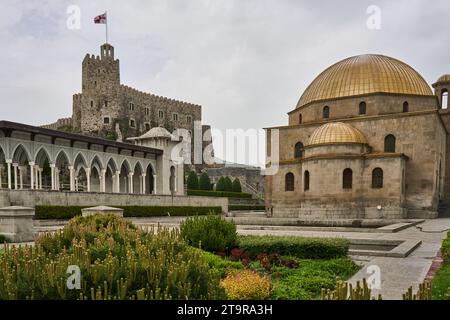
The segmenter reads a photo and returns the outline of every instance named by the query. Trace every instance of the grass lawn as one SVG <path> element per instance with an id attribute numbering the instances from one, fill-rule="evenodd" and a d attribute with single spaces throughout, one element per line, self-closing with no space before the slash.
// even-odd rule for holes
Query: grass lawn
<path id="1" fill-rule="evenodd" d="M 340 259 L 320 260 L 298 260 L 300 266 L 294 269 L 290 269 L 283 267 L 276 267 L 271 271 L 274 287 L 272 298 L 276 300 L 309 300 L 320 299 L 321 288 L 330 289 L 334 289 L 338 280 L 347 280 L 361 268 L 348 258 L 338 258 Z"/>
<path id="2" fill-rule="evenodd" d="M 433 300 L 444 300 L 449 288 L 450 288 L 450 262 L 445 262 L 435 276 L 432 283 L 432 292 Z"/>

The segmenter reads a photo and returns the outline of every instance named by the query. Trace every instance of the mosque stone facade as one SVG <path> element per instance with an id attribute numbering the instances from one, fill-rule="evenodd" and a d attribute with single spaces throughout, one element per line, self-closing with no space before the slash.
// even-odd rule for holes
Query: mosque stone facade
<path id="1" fill-rule="evenodd" d="M 450 198 L 450 147 L 449 143 L 450 121 L 448 94 L 450 87 L 450 76 L 442 76 L 434 85 L 434 93 L 426 81 L 410 66 L 396 59 L 379 55 L 364 55 L 346 59 L 328 68 L 315 79 L 303 94 L 296 108 L 289 113 L 289 125 L 267 129 L 267 167 L 277 169 L 275 174 L 267 176 L 265 186 L 267 207 L 275 217 L 291 217 L 321 219 L 366 218 L 437 218 L 439 203 Z M 278 135 L 278 139 L 271 140 Z"/>

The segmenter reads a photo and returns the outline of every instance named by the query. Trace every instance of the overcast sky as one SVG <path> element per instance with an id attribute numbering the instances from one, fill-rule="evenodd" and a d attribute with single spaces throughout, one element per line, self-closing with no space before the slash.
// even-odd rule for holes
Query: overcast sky
<path id="1" fill-rule="evenodd" d="M 293 109 L 306 86 L 326 67 L 347 57 L 365 53 L 379 53 L 395 57 L 409 64 L 421 73 L 431 85 L 443 73 L 450 73 L 450 2 L 446 0 L 333 1 L 267 0 L 192 0 L 64 1 L 0 0 L 0 87 L 1 119 L 37 125 L 53 122 L 58 118 L 71 116 L 73 94 L 81 90 L 81 61 L 86 53 L 98 54 L 100 45 L 105 41 L 104 26 L 92 24 L 93 17 L 108 10 L 110 43 L 115 46 L 116 57 L 121 61 L 121 82 L 141 90 L 202 105 L 204 122 L 218 129 L 235 128 L 259 128 L 287 124 L 287 112 Z M 81 29 L 73 30 L 67 29 L 67 7 L 76 4 L 81 10 Z M 367 27 L 367 9 L 371 4 L 381 8 L 381 30 L 372 30 Z"/>

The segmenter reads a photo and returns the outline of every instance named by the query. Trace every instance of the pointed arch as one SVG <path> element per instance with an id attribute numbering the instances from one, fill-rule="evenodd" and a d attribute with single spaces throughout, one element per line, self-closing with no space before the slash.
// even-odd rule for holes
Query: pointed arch
<path id="1" fill-rule="evenodd" d="M 31 158 L 30 154 L 23 144 L 20 144 L 19 142 L 19 144 L 15 146 L 13 153 L 12 151 L 13 158 L 12 156 L 13 162 L 13 163 L 17 163 L 25 165 L 28 165 L 32 158 Z"/>
<path id="2" fill-rule="evenodd" d="M 106 163 L 105 169 L 110 169 L 115 175 L 115 172 L 119 170 L 118 167 L 116 160 L 112 157 L 110 157 Z"/>
<path id="3" fill-rule="evenodd" d="M 77 167 L 77 165 L 81 163 L 85 169 L 86 168 L 88 167 L 88 162 L 86 156 L 82 153 L 84 152 L 80 151 L 75 155 L 74 160 L 74 165 L 76 169 Z"/>
<path id="4" fill-rule="evenodd" d="M 50 164 L 51 160 L 50 153 L 46 147 L 45 146 L 41 146 L 37 151 L 35 154 L 34 158 L 34 162 L 40 166 L 41 168 L 43 165 L 45 160 L 47 160 Z"/>
<path id="5" fill-rule="evenodd" d="M 59 150 L 55 158 L 55 163 L 57 164 L 62 161 L 65 162 L 67 162 L 68 165 L 71 165 L 70 159 L 67 153 L 64 149 L 60 149 L 62 150 Z"/>
<path id="6" fill-rule="evenodd" d="M 96 154 L 95 154 L 90 163 L 90 167 L 92 168 L 96 165 L 98 166 L 98 170 L 101 170 L 105 168 L 105 166 L 101 160 L 101 158 Z M 99 172 L 100 174 L 100 171 Z"/>
<path id="7" fill-rule="evenodd" d="M 154 194 L 155 192 L 155 181 L 154 176 L 156 175 L 156 171 L 152 163 L 149 163 L 146 168 L 145 173 L 146 173 L 145 184 L 145 193 L 148 194 Z"/>
<path id="8" fill-rule="evenodd" d="M 124 166 L 128 172 L 131 172 L 131 169 L 132 167 L 129 161 L 128 162 L 128 158 L 127 160 L 126 158 L 122 160 L 120 167 L 122 169 Z"/>

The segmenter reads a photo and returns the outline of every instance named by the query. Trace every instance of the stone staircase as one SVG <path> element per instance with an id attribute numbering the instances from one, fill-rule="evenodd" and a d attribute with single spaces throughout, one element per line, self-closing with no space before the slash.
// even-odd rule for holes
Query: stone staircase
<path id="1" fill-rule="evenodd" d="M 450 218 L 450 199 L 442 199 L 444 200 L 440 200 L 438 209 L 439 217 L 440 218 Z"/>

